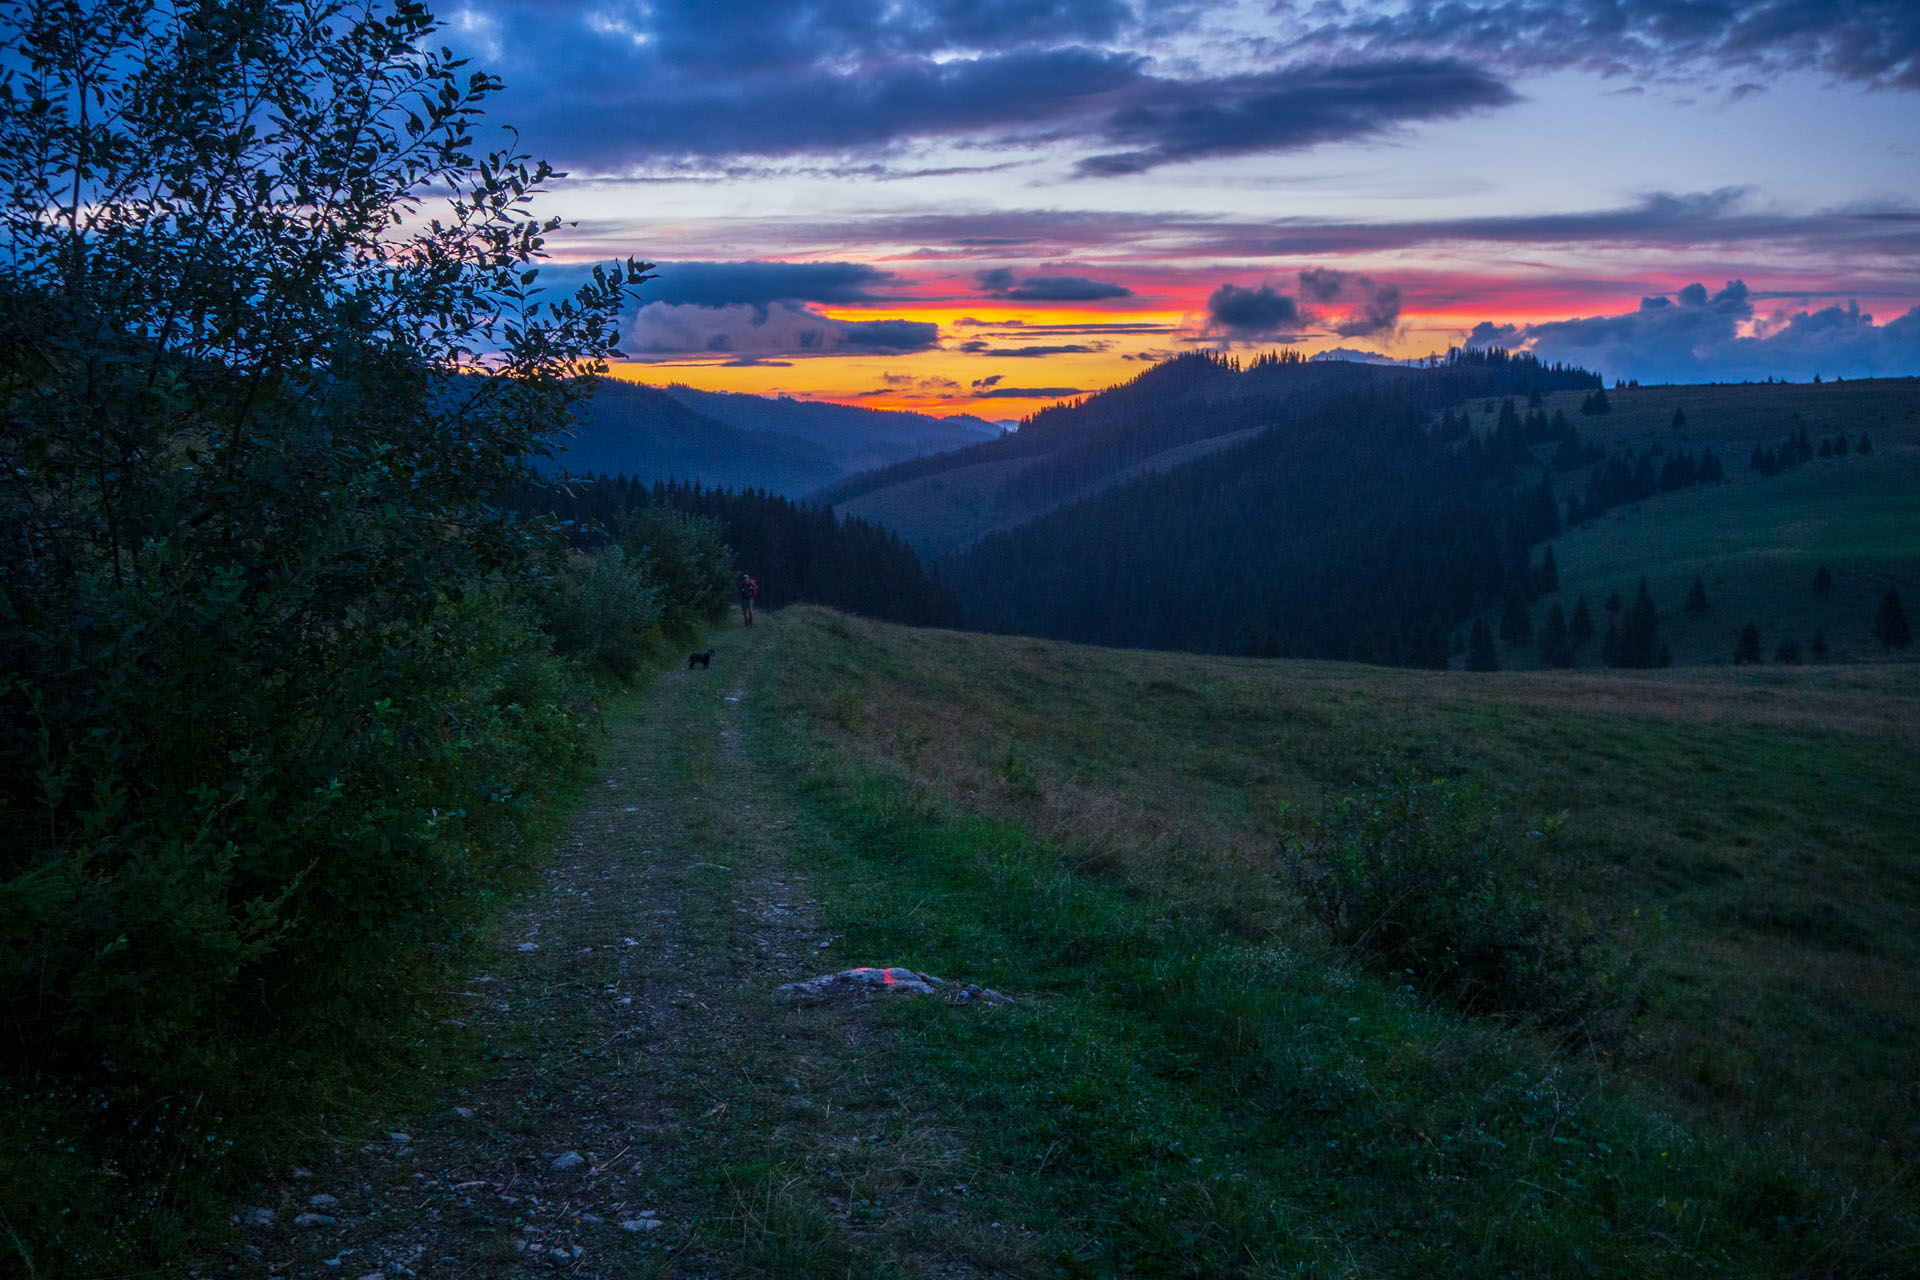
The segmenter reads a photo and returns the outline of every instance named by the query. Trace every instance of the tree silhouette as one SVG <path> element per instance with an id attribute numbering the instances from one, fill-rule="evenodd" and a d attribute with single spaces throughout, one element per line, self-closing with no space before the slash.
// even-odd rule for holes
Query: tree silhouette
<path id="1" fill-rule="evenodd" d="M 1591 641 L 1595 633 L 1595 626 L 1586 597 L 1583 595 L 1578 598 L 1568 625 L 1569 638 L 1576 647 Z"/>
<path id="2" fill-rule="evenodd" d="M 1688 613 L 1697 614 L 1706 612 L 1709 606 L 1703 582 L 1700 578 L 1696 577 L 1689 589 L 1683 606 Z"/>
<path id="3" fill-rule="evenodd" d="M 1737 664 L 1755 664 L 1762 661 L 1762 645 L 1760 633 L 1755 623 L 1749 620 L 1742 629 L 1738 638 L 1733 661 Z"/>
<path id="4" fill-rule="evenodd" d="M 1812 582 L 1813 589 L 1816 594 L 1824 595 L 1831 591 L 1833 581 L 1832 576 L 1827 566 L 1821 565 L 1817 569 Z"/>
<path id="5" fill-rule="evenodd" d="M 1466 663 L 1466 670 L 1486 672 L 1499 671 L 1500 665 L 1491 630 L 1484 618 L 1477 618 L 1473 625 L 1469 641 Z"/>
<path id="6" fill-rule="evenodd" d="M 1874 622 L 1874 634 L 1886 648 L 1905 648 L 1912 643 L 1910 628 L 1902 603 L 1896 589 L 1890 586 L 1879 607 Z"/>
<path id="7" fill-rule="evenodd" d="M 1549 605 L 1542 625 L 1539 642 L 1540 661 L 1543 666 L 1562 668 L 1568 668 L 1574 665 L 1575 658 L 1563 607 L 1556 601 Z"/>

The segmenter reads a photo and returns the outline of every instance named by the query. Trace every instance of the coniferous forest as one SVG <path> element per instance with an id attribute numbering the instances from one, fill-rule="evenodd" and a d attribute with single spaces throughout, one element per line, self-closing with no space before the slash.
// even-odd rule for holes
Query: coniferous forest
<path id="1" fill-rule="evenodd" d="M 1591 372 L 1543 366 L 1529 356 L 1461 351 L 1428 367 L 1388 371 L 1361 384 L 1323 383 L 1302 394 L 1235 399 L 1234 391 L 1286 373 L 1286 362 L 1243 370 L 1212 355 L 1183 357 L 1221 382 L 1204 412 L 1263 429 L 1254 438 L 1167 473 L 1144 476 L 982 541 L 946 564 L 973 625 L 1109 645 L 1445 666 L 1452 629 L 1517 586 L 1533 594 L 1532 548 L 1561 529 L 1561 514 L 1551 486 L 1527 479 L 1532 444 L 1514 413 L 1514 429 L 1462 442 L 1448 439 L 1441 408 L 1469 399 L 1598 386 Z"/>

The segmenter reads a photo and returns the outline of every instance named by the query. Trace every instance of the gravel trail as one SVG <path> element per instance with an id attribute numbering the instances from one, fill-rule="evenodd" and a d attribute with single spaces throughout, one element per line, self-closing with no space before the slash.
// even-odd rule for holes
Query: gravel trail
<path id="1" fill-rule="evenodd" d="M 660 674 L 640 709 L 613 729 L 605 764 L 531 891 L 510 911 L 498 938 L 450 999 L 450 1014 L 498 1055 L 479 1084 L 432 1100 L 366 1141 L 342 1142 L 307 1170 L 293 1170 L 236 1210 L 239 1259 L 227 1273 L 269 1276 L 722 1275 L 728 1268 L 710 1256 L 715 1201 L 713 1152 L 699 1147 L 731 1106 L 764 1106 L 765 1080 L 751 1078 L 740 1043 L 779 1044 L 784 1005 L 771 994 L 777 985 L 833 967 L 831 940 L 819 931 L 806 887 L 783 866 L 793 820 L 778 809 L 776 789 L 753 780 L 742 740 L 751 665 L 765 659 L 768 641 L 733 632 L 708 670 Z"/>

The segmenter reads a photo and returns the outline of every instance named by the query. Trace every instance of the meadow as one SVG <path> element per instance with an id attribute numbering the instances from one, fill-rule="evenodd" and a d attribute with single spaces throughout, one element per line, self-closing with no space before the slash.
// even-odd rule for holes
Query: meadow
<path id="1" fill-rule="evenodd" d="M 1369 1083 L 1406 1103 L 1397 1140 L 1374 1132 L 1374 1156 L 1425 1142 L 1446 1113 L 1498 1136 L 1518 1120 L 1478 1073 L 1523 1060 L 1582 1108 L 1583 1141 L 1619 1151 L 1627 1133 L 1669 1134 L 1683 1171 L 1642 1150 L 1603 1164 L 1623 1206 L 1669 1195 L 1718 1266 L 1743 1274 L 1900 1274 L 1913 1259 L 1919 1021 L 1908 996 L 1920 967 L 1912 778 L 1920 753 L 1920 668 L 1911 666 L 1486 676 L 1094 649 L 1032 640 L 897 629 L 806 609 L 783 612 L 778 681 L 766 690 L 787 727 L 789 759 L 839 777 L 819 802 L 888 851 L 839 864 L 849 938 L 971 970 L 976 980 L 1061 990 L 1038 960 L 1127 1005 L 1116 1017 L 1154 1020 L 1167 1050 L 1217 1087 L 1244 1092 L 1299 1035 L 1364 1023 L 1390 1067 Z M 1361 973 L 1303 913 L 1279 859 L 1336 796 L 1364 792 L 1384 774 L 1470 783 L 1493 797 L 1508 848 L 1542 840 L 1627 954 L 1617 1032 L 1568 1044 L 1520 1018 L 1461 1017 L 1417 988 Z M 1480 1226 L 1492 1250 L 1471 1265 L 1574 1272 L 1578 1256 L 1615 1275 L 1668 1255 L 1608 1210 L 1596 1221 L 1493 1206 L 1541 1171 L 1488 1166 Z M 1331 1218 L 1361 1230 L 1369 1177 L 1321 1166 Z M 969 840 L 1005 849 L 1011 838 L 1043 904 L 1015 894 Z M 1431 1199 L 1431 1169 L 1395 1192 L 1449 1222 L 1467 1212 L 1451 1191 Z M 962 1054 L 978 1091 L 1012 1087 L 1034 1065 L 991 1067 Z M 1234 1118 L 1215 1113 L 1185 1138 L 1230 1156 Z M 1148 1127 L 1183 1123 L 1154 1109 L 1192 1106 L 1146 1092 L 1128 1101 Z M 1061 904 L 1090 894 L 1112 918 L 1060 924 Z M 1300 1122 L 1297 1098 L 1254 1106 L 1262 1126 Z M 1302 982 L 1316 991 L 1312 1027 L 1262 1021 L 1301 1015 Z M 1362 1271 L 1414 1264 L 1383 1242 Z"/>

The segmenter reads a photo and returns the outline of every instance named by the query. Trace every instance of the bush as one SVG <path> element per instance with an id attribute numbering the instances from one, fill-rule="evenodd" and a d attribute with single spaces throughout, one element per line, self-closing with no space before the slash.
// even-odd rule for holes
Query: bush
<path id="1" fill-rule="evenodd" d="M 1282 846 L 1281 866 L 1312 917 L 1325 926 L 1333 942 L 1369 968 L 1393 978 L 1410 977 L 1417 986 L 1471 1011 L 1524 1017 L 1566 1033 L 1611 1038 L 1625 1009 L 1624 964 L 1603 923 L 1590 916 L 1573 891 L 1571 868 L 1550 852 L 1552 822 L 1515 847 L 1495 835 L 1495 811 L 1479 787 L 1440 781 L 1424 784 L 1390 778 L 1369 791 L 1334 802 L 1319 822 Z"/>
<path id="2" fill-rule="evenodd" d="M 689 633 L 726 618 L 731 602 L 733 554 L 715 521 L 662 505 L 649 505 L 626 514 L 619 522 L 619 541 L 633 559 L 644 566 L 647 576 L 662 587 L 662 627 L 676 635 Z"/>
<path id="3" fill-rule="evenodd" d="M 559 653 L 580 657 L 617 681 L 632 679 L 653 638 L 658 635 L 664 611 L 662 586 L 649 580 L 645 565 L 633 563 L 619 545 L 610 545 L 591 553 L 573 553 L 566 557 L 543 604 L 543 621 Z"/>

